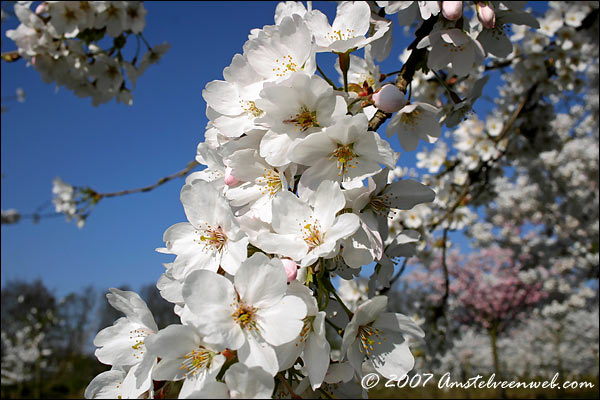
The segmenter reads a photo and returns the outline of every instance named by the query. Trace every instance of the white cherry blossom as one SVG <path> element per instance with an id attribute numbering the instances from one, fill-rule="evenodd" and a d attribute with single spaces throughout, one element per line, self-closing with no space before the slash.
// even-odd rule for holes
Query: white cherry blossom
<path id="1" fill-rule="evenodd" d="M 357 374 L 362 376 L 362 364 L 364 360 L 371 364 L 377 372 L 387 378 L 393 379 L 412 370 L 414 363 L 414 358 L 408 346 L 407 336 L 419 338 L 424 337 L 424 332 L 410 318 L 398 313 L 389 313 L 383 312 L 387 305 L 387 296 L 375 296 L 359 306 L 344 331 L 342 353 L 347 355 L 349 361 Z"/>
<path id="2" fill-rule="evenodd" d="M 311 193 L 310 197 L 306 199 L 299 198 L 291 192 L 282 192 L 274 199 L 272 208 L 273 212 L 272 225 L 274 232 L 264 232 L 253 241 L 262 250 L 290 258 L 300 263 L 303 267 L 312 264 L 320 257 L 330 258 L 339 252 L 339 241 L 353 234 L 359 227 L 359 220 L 355 213 L 336 215 L 345 205 L 345 198 L 337 182 L 323 181 L 316 191 Z"/>
<path id="3" fill-rule="evenodd" d="M 241 264 L 233 283 L 223 276 L 207 270 L 195 271 L 186 278 L 183 289 L 183 297 L 193 316 L 191 321 L 204 336 L 206 343 L 214 343 L 238 351 L 239 360 L 250 367 L 259 366 L 274 376 L 280 368 L 273 347 L 293 340 L 300 334 L 306 314 L 306 306 L 303 300 L 296 296 L 286 294 L 287 284 L 285 269 L 279 259 L 270 259 L 262 253 L 256 253 Z"/>
<path id="4" fill-rule="evenodd" d="M 181 191 L 181 200 L 189 223 L 177 223 L 166 230 L 163 237 L 167 248 L 158 250 L 164 253 L 177 255 L 174 262 L 173 271 L 177 278 L 183 278 L 192 271 L 198 269 L 206 269 L 217 272 L 219 266 L 231 274 L 235 274 L 241 262 L 246 259 L 248 239 L 245 234 L 241 231 L 229 205 L 226 200 L 211 183 L 200 180 L 195 180 L 190 184 L 184 186 Z"/>
<path id="5" fill-rule="evenodd" d="M 440 110 L 430 104 L 419 102 L 414 102 L 405 106 L 394 115 L 390 121 L 386 129 L 386 135 L 390 137 L 397 133 L 401 146 L 407 151 L 414 151 L 417 147 L 419 139 L 431 143 L 435 143 L 441 134 L 441 128 L 438 114 Z"/>
<path id="6" fill-rule="evenodd" d="M 381 170 L 380 163 L 391 168 L 395 165 L 397 156 L 387 141 L 382 140 L 376 132 L 368 130 L 368 120 L 364 114 L 342 118 L 334 125 L 324 129 L 322 133 L 315 133 L 296 143 L 291 154 L 292 161 L 309 166 L 307 170 L 303 172 L 300 182 L 302 186 L 315 190 L 322 181 L 328 180 L 341 182 L 346 188 L 362 184 L 362 179 L 375 174 Z"/>

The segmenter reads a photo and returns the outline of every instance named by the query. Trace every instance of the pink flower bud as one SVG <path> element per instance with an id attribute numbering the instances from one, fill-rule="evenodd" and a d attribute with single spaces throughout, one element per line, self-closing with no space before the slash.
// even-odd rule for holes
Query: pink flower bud
<path id="1" fill-rule="evenodd" d="M 462 16 L 463 6 L 462 1 L 442 1 L 442 13 L 445 18 L 449 20 L 458 20 Z"/>
<path id="2" fill-rule="evenodd" d="M 41 15 L 47 12 L 48 10 L 48 3 L 44 2 L 43 2 L 37 6 L 35 10 L 35 14 L 37 15 Z"/>
<path id="3" fill-rule="evenodd" d="M 495 24 L 495 14 L 494 10 L 489 2 L 478 2 L 476 6 L 477 10 L 478 17 L 482 24 L 485 28 L 490 29 L 494 28 Z"/>
<path id="4" fill-rule="evenodd" d="M 231 174 L 231 168 L 227 168 L 225 173 L 224 180 L 225 184 L 229 186 L 231 186 L 235 185 L 240 182 L 239 180 L 232 175 Z"/>
<path id="5" fill-rule="evenodd" d="M 398 111 L 404 107 L 406 103 L 404 96 L 404 93 L 399 90 L 396 86 L 391 84 L 387 84 L 376 93 L 372 97 L 374 101 L 376 107 L 387 113 L 393 113 Z"/>
<path id="6" fill-rule="evenodd" d="M 33 56 L 31 59 L 31 63 L 34 67 L 36 63 L 36 56 Z"/>
<path id="7" fill-rule="evenodd" d="M 297 265 L 293 260 L 289 259 L 281 259 L 285 269 L 287 277 L 287 281 L 288 283 L 296 279 L 298 270 Z"/>

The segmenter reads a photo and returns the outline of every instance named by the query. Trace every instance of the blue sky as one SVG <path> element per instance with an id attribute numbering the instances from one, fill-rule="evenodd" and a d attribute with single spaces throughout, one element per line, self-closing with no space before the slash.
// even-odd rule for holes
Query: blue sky
<path id="1" fill-rule="evenodd" d="M 23 62 L 1 63 L 2 98 L 13 95 L 19 86 L 27 93 L 26 103 L 10 102 L 1 120 L 1 208 L 15 208 L 26 215 L 51 198 L 52 179 L 58 176 L 75 186 L 89 186 L 100 192 L 110 192 L 153 184 L 160 178 L 184 168 L 195 156 L 197 144 L 202 140 L 206 123 L 205 106 L 201 93 L 207 82 L 222 78 L 222 69 L 228 66 L 234 54 L 240 52 L 250 30 L 272 23 L 276 2 L 146 2 L 147 24 L 144 35 L 152 45 L 168 41 L 172 47 L 158 65 L 151 66 L 139 80 L 133 94 L 135 103 L 130 107 L 115 102 L 93 107 L 89 98 L 79 99 L 67 90 L 43 83 L 38 73 Z M 102 200 L 94 210 L 82 230 L 62 217 L 42 219 L 37 225 L 26 219 L 17 224 L 1 227 L 2 284 L 13 279 L 33 280 L 40 277 L 48 287 L 60 296 L 90 284 L 103 289 L 127 283 L 134 288 L 157 280 L 163 270 L 162 264 L 170 261 L 173 257 L 156 253 L 153 249 L 163 246 L 162 234 L 170 225 L 187 220 L 178 197 L 183 179 L 165 184 L 151 192 Z M 397 57 L 410 40 L 396 29 L 393 54 L 381 66 L 382 73 L 397 70 L 402 66 Z M 18 21 L 14 18 L 2 25 L 2 51 L 12 50 L 15 46 L 4 35 L 6 30 L 16 27 Z M 335 13 L 335 2 L 317 2 L 314 6 L 329 15 L 330 23 Z M 333 58 L 319 57 L 318 61 L 332 79 L 338 81 L 332 67 Z M 401 154 L 399 165 L 415 166 L 414 152 Z M 499 82 L 490 83 L 491 91 Z M 466 242 L 455 235 L 454 241 Z"/>

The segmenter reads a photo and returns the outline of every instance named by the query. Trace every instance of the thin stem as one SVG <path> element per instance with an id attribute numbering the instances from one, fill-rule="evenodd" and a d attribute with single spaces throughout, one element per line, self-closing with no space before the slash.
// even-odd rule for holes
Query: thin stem
<path id="1" fill-rule="evenodd" d="M 167 182 L 177 178 L 185 176 L 189 172 L 199 164 L 194 160 L 189 163 L 184 169 L 166 177 L 161 178 L 155 184 L 139 188 L 134 189 L 130 189 L 117 192 L 105 193 L 98 193 L 94 194 L 98 197 L 98 200 L 102 198 L 116 197 L 124 195 L 132 194 L 142 192 L 147 192 L 152 190 Z"/>
<path id="2" fill-rule="evenodd" d="M 330 289 L 330 293 L 332 294 L 342 307 L 350 319 L 352 319 L 353 315 L 353 314 L 350 310 L 344 303 L 336 292 L 332 285 L 331 285 Z"/>
<path id="3" fill-rule="evenodd" d="M 136 37 L 136 41 L 137 45 L 136 49 L 136 53 L 132 62 L 133 65 L 135 66 L 136 63 L 138 58 L 141 46 L 140 35 L 135 35 Z"/>
<path id="4" fill-rule="evenodd" d="M 343 331 L 343 329 L 342 329 L 332 322 L 329 319 L 325 318 L 325 322 L 331 325 L 336 331 L 340 336 Z"/>
<path id="5" fill-rule="evenodd" d="M 303 398 L 301 397 L 294 393 L 294 392 L 291 387 L 280 372 L 276 374 L 278 375 L 277 376 L 286 388 L 290 394 L 290 396 L 294 399 L 299 399 Z"/>
<path id="6" fill-rule="evenodd" d="M 445 308 L 447 300 L 449 296 L 449 274 L 446 257 L 447 243 L 447 236 L 448 228 L 444 228 L 443 233 L 443 239 L 442 237 L 443 242 L 442 247 L 442 265 L 444 276 L 444 293 L 440 307 Z"/>
<path id="7" fill-rule="evenodd" d="M 141 34 L 138 34 L 138 35 L 143 41 L 146 46 L 147 46 L 148 50 L 152 50 L 152 47 L 148 42 L 143 35 L 143 34 L 139 33 Z"/>
<path id="8" fill-rule="evenodd" d="M 342 72 L 344 85 L 344 91 L 348 93 L 348 73 L 350 62 L 350 54 L 348 53 L 337 53 L 339 58 L 339 62 L 340 68 Z"/>
<path id="9" fill-rule="evenodd" d="M 381 74 L 385 77 L 384 79 L 388 77 L 399 73 L 402 72 L 402 68 L 401 70 L 394 71 L 389 73 L 383 74 Z"/>
<path id="10" fill-rule="evenodd" d="M 453 102 L 456 104 L 461 103 L 463 100 L 455 93 L 452 90 L 448 85 L 445 80 L 440 77 L 436 71 L 432 69 L 431 71 L 432 71 L 434 75 L 440 83 L 445 88 Z"/>
<path id="11" fill-rule="evenodd" d="M 339 90 L 339 88 L 334 84 L 332 80 L 328 78 L 319 66 L 317 64 L 317 70 L 321 75 L 326 82 L 331 86 L 332 86 L 334 90 Z"/>
<path id="12" fill-rule="evenodd" d="M 362 98 L 358 98 L 356 99 L 355 99 L 348 104 L 347 109 L 349 113 L 353 105 L 363 100 Z"/>
<path id="13" fill-rule="evenodd" d="M 380 296 L 388 292 L 387 291 L 391 290 L 391 289 L 394 284 L 400 277 L 403 273 L 406 267 L 408 259 L 406 256 L 401 267 L 397 274 L 390 280 L 390 284 L 387 288 L 383 288 L 380 292 Z"/>

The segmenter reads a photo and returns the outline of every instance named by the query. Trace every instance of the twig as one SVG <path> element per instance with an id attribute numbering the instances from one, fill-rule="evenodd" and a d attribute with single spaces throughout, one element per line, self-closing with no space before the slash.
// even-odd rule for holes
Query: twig
<path id="1" fill-rule="evenodd" d="M 445 309 L 446 303 L 449 296 L 449 273 L 446 259 L 447 245 L 447 236 L 448 228 L 444 228 L 443 232 L 443 236 L 442 241 L 443 239 L 442 250 L 442 265 L 444 276 L 444 286 L 445 284 L 444 294 L 441 301 L 440 306 L 443 309 Z"/>
<path id="2" fill-rule="evenodd" d="M 406 267 L 408 259 L 406 256 L 401 267 L 394 277 L 390 280 L 389 285 L 389 286 L 382 289 L 379 294 L 382 295 L 388 292 L 392 288 L 394 284 L 400 277 L 403 273 Z"/>
<path id="3" fill-rule="evenodd" d="M 199 165 L 197 161 L 193 160 L 186 167 L 186 168 L 166 177 L 161 178 L 155 184 L 139 188 L 134 189 L 130 189 L 117 192 L 105 193 L 95 193 L 98 199 L 105 198 L 114 197 L 131 194 L 142 192 L 147 192 L 152 190 L 167 182 L 177 178 L 185 176 L 189 172 L 198 165 Z"/>
<path id="4" fill-rule="evenodd" d="M 323 78 L 329 85 L 333 87 L 334 90 L 339 90 L 341 89 L 337 87 L 330 78 L 329 79 L 318 65 L 316 66 L 317 70 Z"/>
<path id="5" fill-rule="evenodd" d="M 281 372 L 277 373 L 277 376 L 284 385 L 288 391 L 292 399 L 301 399 L 303 398 L 296 394 L 295 394 L 291 387 L 282 375 Z"/>
<path id="6" fill-rule="evenodd" d="M 326 318 L 325 317 L 325 322 L 331 325 L 336 331 L 340 336 L 344 330 L 342 329 L 332 322 Z"/>
<path id="7" fill-rule="evenodd" d="M 406 62 L 402 67 L 400 71 L 395 84 L 402 92 L 406 93 L 408 85 L 412 80 L 418 64 L 424 60 L 427 53 L 426 48 L 417 49 L 416 47 L 419 42 L 430 33 L 434 25 L 437 21 L 437 16 L 428 19 L 423 24 L 415 33 L 415 40 L 407 48 L 413 50 Z M 376 131 L 392 114 L 378 110 L 371 120 L 369 122 L 369 130 Z"/>

